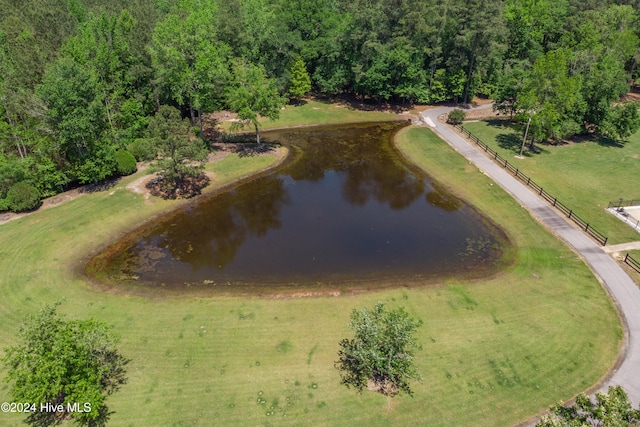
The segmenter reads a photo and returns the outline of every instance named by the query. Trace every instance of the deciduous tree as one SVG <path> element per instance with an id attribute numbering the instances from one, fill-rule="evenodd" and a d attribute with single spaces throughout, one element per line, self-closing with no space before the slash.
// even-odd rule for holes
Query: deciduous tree
<path id="1" fill-rule="evenodd" d="M 600 426 L 612 427 L 637 425 L 640 420 L 640 410 L 633 409 L 626 393 L 621 386 L 609 387 L 607 392 L 596 393 L 595 402 L 583 394 L 578 396 L 574 405 L 566 407 L 560 402 L 551 409 L 551 415 L 544 416 L 541 421 L 537 423 L 535 427 L 569 427 L 578 426 L 582 427 L 591 426 L 595 427 Z"/>
<path id="2" fill-rule="evenodd" d="M 239 121 L 237 126 L 253 125 L 256 133 L 256 142 L 260 145 L 259 124 L 259 116 L 275 120 L 279 117 L 280 109 L 286 104 L 287 99 L 279 95 L 275 82 L 267 77 L 262 67 L 239 60 L 233 64 L 233 83 L 229 89 L 227 96 L 228 103 L 232 111 L 237 113 Z"/>
<path id="3" fill-rule="evenodd" d="M 420 378 L 413 361 L 414 351 L 421 348 L 414 336 L 414 332 L 422 323 L 411 318 L 403 308 L 399 308 L 387 310 L 384 303 L 378 302 L 372 310 L 365 308 L 360 311 L 353 309 L 350 325 L 356 336 L 351 339 L 343 339 L 340 343 L 339 360 L 335 363 L 341 374 L 341 382 L 348 387 L 353 387 L 360 392 L 366 387 L 391 396 L 395 395 L 401 392 L 412 393 L 409 383 L 410 379 L 419 380 Z"/>
<path id="4" fill-rule="evenodd" d="M 126 366 L 129 360 L 122 356 L 117 348 L 118 339 L 106 324 L 93 320 L 66 320 L 56 312 L 56 306 L 46 306 L 36 315 L 28 316 L 19 330 L 19 343 L 7 349 L 4 364 L 8 372 L 7 381 L 11 386 L 11 394 L 14 402 L 27 402 L 31 404 L 26 422 L 34 426 L 58 425 L 63 420 L 69 419 L 86 426 L 103 426 L 110 415 L 105 399 L 126 383 Z M 55 407 L 56 411 L 41 409 Z"/>

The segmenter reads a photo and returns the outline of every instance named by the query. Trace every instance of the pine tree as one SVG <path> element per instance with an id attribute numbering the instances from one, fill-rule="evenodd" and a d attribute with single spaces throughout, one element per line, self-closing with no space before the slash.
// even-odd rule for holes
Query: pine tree
<path id="1" fill-rule="evenodd" d="M 299 99 L 306 95 L 311 89 L 311 80 L 306 68 L 306 64 L 299 55 L 296 60 L 292 65 L 290 70 L 291 74 L 291 79 L 289 87 L 289 93 L 292 98 Z"/>

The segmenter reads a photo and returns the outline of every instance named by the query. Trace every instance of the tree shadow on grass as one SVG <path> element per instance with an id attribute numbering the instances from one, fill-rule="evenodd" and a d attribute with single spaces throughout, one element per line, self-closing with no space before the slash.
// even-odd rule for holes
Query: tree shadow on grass
<path id="1" fill-rule="evenodd" d="M 234 151 L 240 157 L 249 157 L 271 152 L 275 150 L 276 144 L 268 142 L 264 142 L 260 144 L 254 142 L 250 143 L 242 143 L 236 144 Z"/>
<path id="2" fill-rule="evenodd" d="M 621 141 L 610 138 L 603 136 L 596 138 L 596 141 L 600 146 L 616 148 L 622 148 L 625 146 L 624 141 Z"/>
<path id="3" fill-rule="evenodd" d="M 516 154 L 519 153 L 522 146 L 522 139 L 517 135 L 512 133 L 510 134 L 500 134 L 496 136 L 496 140 L 498 144 L 498 146 L 502 148 L 510 151 Z"/>
<path id="4" fill-rule="evenodd" d="M 99 182 L 85 185 L 78 188 L 79 193 L 94 193 L 108 190 L 112 188 L 120 181 L 121 177 L 120 176 L 112 178 L 109 178 Z"/>
<path id="5" fill-rule="evenodd" d="M 525 124 L 511 120 L 507 118 L 495 118 L 493 119 L 485 119 L 481 121 L 485 122 L 489 126 L 494 128 L 505 129 L 512 131 L 516 133 L 524 133 Z"/>

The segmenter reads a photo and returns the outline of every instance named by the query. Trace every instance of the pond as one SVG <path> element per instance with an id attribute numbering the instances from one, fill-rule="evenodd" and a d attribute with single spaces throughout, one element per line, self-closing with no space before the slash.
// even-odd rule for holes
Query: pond
<path id="1" fill-rule="evenodd" d="M 426 283 L 453 277 L 476 277 L 491 274 L 498 265 L 507 240 L 501 230 L 464 202 L 447 192 L 435 181 L 407 163 L 393 145 L 393 136 L 405 123 L 385 122 L 314 127 L 265 132 L 264 140 L 288 145 L 291 154 L 286 162 L 270 174 L 240 184 L 228 191 L 200 201 L 132 234 L 100 255 L 101 276 L 111 283 L 118 283 L 130 288 L 259 291 L 290 289 L 346 289 Z"/>

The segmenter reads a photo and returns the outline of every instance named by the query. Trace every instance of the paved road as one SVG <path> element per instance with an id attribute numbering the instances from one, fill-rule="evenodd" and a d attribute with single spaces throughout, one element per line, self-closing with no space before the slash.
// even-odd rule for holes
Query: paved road
<path id="1" fill-rule="evenodd" d="M 619 309 L 626 327 L 626 347 L 620 362 L 603 385 L 601 390 L 606 390 L 609 385 L 622 385 L 627 392 L 634 407 L 640 403 L 640 289 L 626 273 L 602 248 L 599 244 L 577 229 L 558 213 L 534 192 L 483 154 L 476 146 L 463 138 L 452 128 L 440 122 L 437 118 L 452 109 L 444 107 L 426 110 L 422 113 L 425 122 L 450 145 L 475 165 L 509 193 L 523 206 L 529 210 L 536 219 L 552 230 L 571 247 L 580 254 L 594 273 L 601 281 L 609 292 Z"/>

